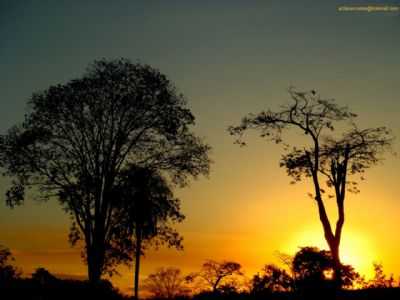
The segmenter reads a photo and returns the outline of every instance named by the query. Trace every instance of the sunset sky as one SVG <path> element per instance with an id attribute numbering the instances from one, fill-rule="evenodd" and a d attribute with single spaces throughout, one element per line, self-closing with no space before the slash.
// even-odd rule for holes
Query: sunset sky
<path id="1" fill-rule="evenodd" d="M 143 261 L 142 278 L 160 266 L 176 266 L 187 272 L 198 270 L 205 259 L 230 259 L 240 262 L 250 277 L 268 263 L 278 263 L 276 251 L 292 254 L 301 246 L 326 247 L 315 204 L 306 194 L 313 187 L 307 182 L 291 186 L 284 169 L 278 168 L 282 148 L 252 135 L 247 138 L 248 146 L 240 149 L 226 131 L 229 125 L 238 124 L 245 114 L 270 108 L 275 109 L 289 101 L 287 90 L 290 85 L 302 90 L 316 89 L 323 97 L 334 98 L 339 104 L 347 105 L 359 115 L 358 124 L 362 127 L 388 126 L 400 138 L 400 13 L 337 12 L 338 5 L 373 4 L 400 5 L 400 1 L 263 1 L 0 1 L 0 88 L 1 94 L 0 133 L 22 120 L 27 107 L 26 102 L 32 93 L 80 76 L 93 59 L 124 57 L 152 65 L 167 75 L 187 98 L 189 106 L 196 118 L 195 132 L 212 146 L 212 166 L 209 178 L 201 178 L 183 190 L 177 190 L 186 219 L 178 228 L 184 237 L 185 251 L 164 250 L 149 253 Z M 383 262 L 385 272 L 400 276 L 400 216 L 399 181 L 400 157 L 388 153 L 384 162 L 366 173 L 367 180 L 360 185 L 361 193 L 346 198 L 346 220 L 341 251 L 343 261 L 354 265 L 358 271 L 367 276 L 371 275 L 373 262 Z M 69 219 L 56 202 L 38 203 L 31 201 L 12 210 L 5 206 L 4 195 L 8 180 L 0 178 L 0 243 L 10 248 L 16 257 L 16 263 L 27 275 L 40 265 L 57 274 L 84 276 L 87 271 L 80 258 L 79 249 L 71 248 L 67 242 Z M 122 267 L 120 276 L 112 279 L 123 291 L 132 285 L 132 271 Z M 399 148 L 396 141 L 394 151 Z"/>

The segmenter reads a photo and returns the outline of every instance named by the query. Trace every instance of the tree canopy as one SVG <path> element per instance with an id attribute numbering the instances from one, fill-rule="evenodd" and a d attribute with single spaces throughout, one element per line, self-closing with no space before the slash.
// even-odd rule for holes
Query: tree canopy
<path id="1" fill-rule="evenodd" d="M 11 206 L 18 205 L 27 197 L 26 191 L 32 189 L 31 196 L 46 200 L 56 198 L 71 216 L 73 232 L 72 241 L 83 239 L 85 243 L 85 255 L 88 264 L 89 278 L 93 281 L 99 281 L 101 274 L 107 271 L 106 258 L 109 262 L 112 256 L 117 263 L 121 259 L 120 252 L 113 248 L 115 237 L 113 229 L 120 221 L 114 217 L 119 200 L 113 196 L 113 190 L 117 181 L 124 171 L 132 166 L 140 166 L 161 172 L 172 183 L 183 186 L 188 183 L 189 179 L 208 174 L 210 162 L 208 155 L 210 147 L 191 131 L 196 119 L 188 108 L 184 97 L 163 73 L 147 65 L 132 63 L 128 59 L 102 60 L 93 62 L 82 77 L 63 84 L 54 85 L 43 91 L 34 93 L 29 101 L 29 110 L 22 124 L 14 126 L 5 134 L 0 137 L 0 164 L 6 175 L 12 178 L 12 183 L 6 194 L 7 203 Z"/>

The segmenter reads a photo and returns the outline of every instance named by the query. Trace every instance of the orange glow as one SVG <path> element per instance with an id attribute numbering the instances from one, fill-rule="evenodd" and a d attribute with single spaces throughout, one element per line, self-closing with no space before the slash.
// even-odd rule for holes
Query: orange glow
<path id="1" fill-rule="evenodd" d="M 323 273 L 323 274 L 325 278 L 326 279 L 330 280 L 333 279 L 334 273 L 333 269 L 328 269 L 330 270 L 325 270 Z"/>
<path id="2" fill-rule="evenodd" d="M 373 275 L 371 265 L 372 267 L 373 262 L 377 260 L 377 252 L 372 242 L 368 239 L 367 235 L 360 232 L 353 231 L 345 228 L 342 236 L 342 240 L 340 248 L 340 254 L 342 263 L 352 265 L 356 271 L 369 278 Z M 323 237 L 322 228 L 317 228 L 306 226 L 295 234 L 291 236 L 291 238 L 288 242 L 286 248 L 288 253 L 295 253 L 299 247 L 308 246 L 315 246 L 321 249 L 329 250 L 326 242 Z"/>

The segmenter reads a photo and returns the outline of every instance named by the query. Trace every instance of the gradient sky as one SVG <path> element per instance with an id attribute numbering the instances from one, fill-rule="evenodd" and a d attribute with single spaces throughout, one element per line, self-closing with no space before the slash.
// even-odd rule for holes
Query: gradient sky
<path id="1" fill-rule="evenodd" d="M 343 4 L 368 4 L 379 3 L 400 5 L 400 1 L 265 1 L 92 1 L 0 1 L 0 85 L 1 95 L 0 130 L 3 134 L 9 127 L 22 120 L 26 109 L 26 101 L 33 92 L 80 76 L 93 59 L 125 57 L 157 67 L 171 79 L 186 97 L 197 120 L 195 131 L 213 147 L 212 156 L 214 162 L 209 179 L 200 179 L 177 193 L 181 199 L 186 220 L 179 228 L 185 239 L 185 251 L 179 253 L 170 249 L 149 253 L 143 261 L 143 277 L 159 266 L 177 266 L 186 272 L 197 270 L 205 259 L 232 259 L 241 262 L 249 276 L 260 270 L 264 264 L 277 261 L 275 251 L 294 253 L 299 245 L 313 245 L 326 248 L 315 205 L 306 194 L 311 188 L 308 183 L 293 185 L 278 164 L 281 148 L 250 135 L 248 147 L 239 148 L 225 130 L 229 125 L 237 124 L 243 115 L 269 108 L 275 108 L 289 100 L 286 90 L 292 85 L 300 89 L 315 89 L 322 95 L 348 106 L 359 115 L 359 126 L 387 126 L 400 138 L 400 38 L 400 13 L 345 13 L 337 11 L 337 6 Z M 388 156 L 386 161 L 368 172 L 359 195 L 349 195 L 346 204 L 347 219 L 344 229 L 342 251 L 343 261 L 354 264 L 362 274 L 370 275 L 373 261 L 382 262 L 387 273 L 400 274 L 400 217 L 400 203 L 398 199 L 399 157 Z M 40 265 L 54 273 L 80 276 L 86 273 L 77 249 L 70 248 L 67 241 L 69 220 L 56 203 L 34 203 L 28 200 L 26 205 L 12 210 L 4 206 L 4 196 L 0 203 L 0 243 L 11 248 L 19 264 L 27 274 Z M 132 271 L 121 268 L 122 277 L 112 279 L 123 291 L 131 285 Z M 0 192 L 3 196 L 8 180 L 0 179 Z"/>

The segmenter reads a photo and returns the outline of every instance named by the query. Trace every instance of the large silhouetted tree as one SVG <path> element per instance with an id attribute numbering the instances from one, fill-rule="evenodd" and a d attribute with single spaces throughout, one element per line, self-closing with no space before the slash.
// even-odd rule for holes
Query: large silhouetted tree
<path id="1" fill-rule="evenodd" d="M 336 278 L 340 278 L 340 262 L 339 249 L 345 217 L 344 207 L 346 191 L 358 192 L 356 179 L 350 179 L 358 174 L 362 180 L 364 171 L 380 161 L 382 152 L 390 146 L 392 138 L 389 132 L 385 127 L 371 128 L 360 130 L 354 124 L 355 114 L 351 113 L 348 108 L 337 105 L 334 100 L 321 98 L 314 90 L 307 92 L 299 92 L 291 88 L 289 92 L 292 100 L 291 104 L 285 105 L 277 113 L 269 110 L 256 114 L 252 114 L 242 119 L 240 126 L 231 126 L 229 130 L 230 134 L 236 136 L 238 144 L 245 145 L 242 139 L 245 132 L 251 129 L 259 130 L 262 138 L 268 138 L 277 143 L 283 142 L 282 132 L 289 129 L 305 136 L 305 142 L 291 148 L 285 143 L 286 152 L 282 157 L 280 165 L 286 168 L 287 173 L 297 182 L 305 178 L 310 178 L 314 187 L 314 193 L 309 195 L 317 202 L 319 217 L 323 227 L 325 237 L 335 262 Z M 324 194 L 336 200 L 338 217 L 335 228 L 332 227 L 326 211 Z M 343 131 L 341 136 L 335 135 L 335 126 L 341 121 L 348 121 L 350 129 Z M 331 193 L 324 193 L 327 189 Z"/>
<path id="2" fill-rule="evenodd" d="M 72 218 L 71 241 L 82 239 L 85 244 L 84 255 L 88 265 L 88 275 L 91 282 L 97 283 L 104 272 L 111 270 L 115 264 L 126 258 L 119 250 L 115 229 L 120 221 L 115 216 L 116 208 L 120 207 L 118 198 L 113 196 L 115 184 L 122 172 L 132 165 L 151 168 L 164 174 L 170 182 L 184 186 L 191 177 L 208 173 L 210 161 L 208 157 L 209 147 L 191 132 L 191 128 L 194 123 L 194 117 L 186 105 L 186 101 L 166 76 L 150 66 L 131 62 L 126 59 L 95 61 L 81 78 L 50 87 L 44 91 L 33 94 L 29 101 L 29 110 L 22 124 L 12 128 L 0 138 L 0 163 L 6 175 L 12 177 L 12 184 L 6 195 L 7 203 L 12 206 L 19 204 L 26 198 L 26 190 L 32 188 L 32 194 L 41 199 L 57 199 Z"/>
<path id="3" fill-rule="evenodd" d="M 135 259 L 134 292 L 135 298 L 138 299 L 140 258 L 148 247 L 153 246 L 157 247 L 163 244 L 167 244 L 167 246 L 182 249 L 182 238 L 179 234 L 173 227 L 174 223 L 183 222 L 184 216 L 180 211 L 180 200 L 174 197 L 172 189 L 163 176 L 157 171 L 146 168 L 137 167 L 133 167 L 123 173 L 116 188 L 117 197 L 121 198 L 120 223 L 117 227 L 121 227 L 119 232 L 126 235 L 121 239 L 128 239 L 133 238 L 134 252 Z"/>

